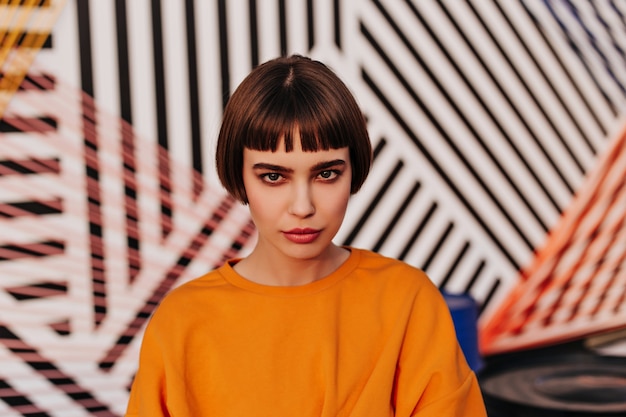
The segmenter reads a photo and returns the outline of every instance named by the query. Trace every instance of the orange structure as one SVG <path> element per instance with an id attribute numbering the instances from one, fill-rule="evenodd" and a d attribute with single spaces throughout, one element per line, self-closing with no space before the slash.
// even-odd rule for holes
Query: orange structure
<path id="1" fill-rule="evenodd" d="M 488 354 L 569 340 L 626 326 L 626 309 L 624 303 L 626 296 L 626 126 L 614 139 L 598 162 L 595 170 L 591 172 L 557 225 L 549 234 L 544 246 L 538 249 L 532 263 L 520 272 L 519 283 L 501 304 L 495 314 L 481 327 L 480 342 L 482 352 Z"/>

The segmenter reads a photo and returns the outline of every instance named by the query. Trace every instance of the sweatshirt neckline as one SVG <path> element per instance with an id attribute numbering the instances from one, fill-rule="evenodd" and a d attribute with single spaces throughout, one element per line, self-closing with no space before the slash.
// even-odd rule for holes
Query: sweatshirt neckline
<path id="1" fill-rule="evenodd" d="M 357 267 L 361 257 L 361 251 L 354 248 L 348 248 L 350 252 L 349 258 L 332 273 L 316 281 L 307 284 L 296 286 L 275 286 L 260 284 L 249 280 L 238 274 L 233 267 L 240 259 L 238 258 L 230 260 L 220 267 L 219 271 L 228 283 L 243 290 L 265 295 L 286 297 L 307 295 L 322 291 L 332 286 L 343 279 Z"/>

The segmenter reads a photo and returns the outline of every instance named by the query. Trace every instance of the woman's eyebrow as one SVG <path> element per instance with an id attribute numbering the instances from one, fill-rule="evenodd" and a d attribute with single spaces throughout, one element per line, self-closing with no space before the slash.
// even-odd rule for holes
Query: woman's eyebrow
<path id="1" fill-rule="evenodd" d="M 341 159 L 338 159 L 334 160 L 321 162 L 315 165 L 311 168 L 311 171 L 315 171 L 322 170 L 338 166 L 345 166 L 346 164 L 345 160 Z"/>
<path id="2" fill-rule="evenodd" d="M 293 173 L 295 171 L 293 169 L 273 164 L 260 162 L 253 165 L 253 169 L 259 169 L 272 171 L 279 172 L 289 173 Z M 345 160 L 341 159 L 335 159 L 337 160 L 323 161 L 318 163 L 311 167 L 310 171 L 312 172 L 326 169 L 338 166 L 345 166 L 346 164 Z"/>
<path id="3" fill-rule="evenodd" d="M 267 163 L 264 163 L 260 162 L 262 163 L 257 163 L 253 165 L 253 169 L 260 169 L 279 172 L 292 173 L 293 169 L 288 168 L 278 165 L 271 164 Z"/>

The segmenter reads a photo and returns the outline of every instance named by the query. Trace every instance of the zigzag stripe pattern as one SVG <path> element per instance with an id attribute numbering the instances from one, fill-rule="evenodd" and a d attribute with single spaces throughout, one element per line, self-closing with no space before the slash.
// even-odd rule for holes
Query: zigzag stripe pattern
<path id="1" fill-rule="evenodd" d="M 14 318 L 4 325 L 0 339 L 7 355 L 30 366 L 30 370 L 6 368 L 0 371 L 9 394 L 2 401 L 24 415 L 36 415 L 45 411 L 38 398 L 56 392 L 65 394 L 68 400 L 67 409 L 84 408 L 89 415 L 113 416 L 121 413 L 133 371 L 143 326 L 164 294 L 175 285 L 192 277 L 192 270 L 209 270 L 239 253 L 255 235 L 246 211 L 222 192 L 207 186 L 200 194 L 182 187 L 174 188 L 167 203 L 174 207 L 170 233 L 164 239 L 159 226 L 161 200 L 158 188 L 158 171 L 153 161 L 161 154 L 154 144 L 136 136 L 130 126 L 100 110 L 92 100 L 57 80 L 50 88 L 38 91 L 30 86 L 22 90 L 36 93 L 17 93 L 16 99 L 53 118 L 64 130 L 41 128 L 39 117 L 25 119 L 13 113 L 3 121 L 13 127 L 14 133 L 2 137 L 2 180 L 4 231 L 0 253 L 0 272 L 5 279 L 3 285 L 7 296 L 0 305 L 3 318 L 7 313 Z M 42 378 L 50 383 L 49 388 L 20 394 L 9 381 L 25 384 Z M 198 178 L 194 171 L 171 162 L 172 178 Z M 144 244 L 135 252 L 126 251 L 128 236 L 136 236 Z M 143 154 L 130 153 L 123 142 L 131 137 Z M 47 333 L 47 341 L 36 347 L 26 340 L 37 340 Z M 139 220 L 131 230 L 125 218 L 132 214 Z M 79 118 L 84 106 L 80 102 L 92 104 L 86 117 Z M 119 398 L 113 401 L 98 399 L 103 394 Z M 134 212 L 127 209 L 131 197 L 136 208 Z M 84 247 L 91 247 L 91 255 L 84 258 Z M 125 173 L 133 173 L 132 189 Z M 97 366 L 87 372 L 83 367 L 90 363 Z M 94 146 L 94 137 L 100 138 L 100 146 Z M 46 315 L 41 313 L 49 309 L 56 313 Z M 94 276 L 89 286 L 85 277 Z M 89 192 L 96 186 L 100 193 Z M 93 379 L 87 385 L 82 378 Z M 97 347 L 90 346 L 98 338 Z"/>

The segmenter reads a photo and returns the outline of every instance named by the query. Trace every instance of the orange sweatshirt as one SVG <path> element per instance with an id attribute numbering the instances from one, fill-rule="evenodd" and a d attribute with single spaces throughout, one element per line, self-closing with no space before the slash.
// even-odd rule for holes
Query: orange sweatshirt
<path id="1" fill-rule="evenodd" d="M 484 417 L 486 413 L 476 377 L 469 368 L 458 345 L 449 310 L 439 291 L 424 273 L 404 263 L 367 251 L 351 248 L 351 255 L 341 267 L 329 276 L 307 285 L 292 287 L 275 287 L 256 284 L 241 277 L 232 268 L 233 261 L 174 290 L 164 298 L 147 327 L 141 349 L 139 369 L 132 387 L 127 416 L 157 417 L 162 416 L 189 417 L 215 416 L 294 417 L 378 417 L 389 416 L 450 417 L 459 416 Z"/>

